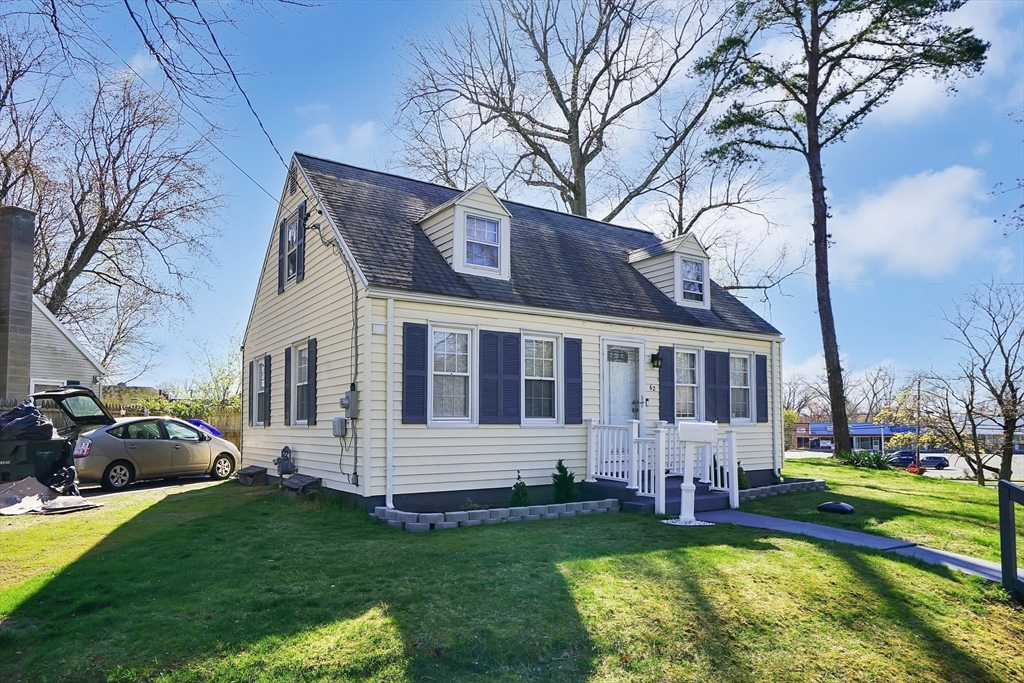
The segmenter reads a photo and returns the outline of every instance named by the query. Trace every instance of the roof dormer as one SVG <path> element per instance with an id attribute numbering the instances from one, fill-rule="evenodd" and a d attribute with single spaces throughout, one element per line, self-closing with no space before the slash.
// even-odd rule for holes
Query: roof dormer
<path id="1" fill-rule="evenodd" d="M 510 280 L 510 214 L 503 204 L 486 185 L 480 183 L 430 211 L 417 222 L 456 272 L 504 280 Z"/>
<path id="2" fill-rule="evenodd" d="M 710 290 L 709 259 L 706 251 L 694 234 L 688 233 L 682 236 L 667 240 L 650 247 L 635 250 L 629 253 L 628 258 L 629 263 L 676 303 L 676 305 L 710 309 Z"/>

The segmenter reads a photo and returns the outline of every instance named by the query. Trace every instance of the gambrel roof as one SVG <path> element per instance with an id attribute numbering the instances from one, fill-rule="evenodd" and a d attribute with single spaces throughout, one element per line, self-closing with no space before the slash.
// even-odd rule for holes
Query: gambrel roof
<path id="1" fill-rule="evenodd" d="M 660 250 L 661 241 L 656 234 L 509 201 L 502 202 L 511 214 L 511 279 L 507 281 L 455 272 L 417 222 L 463 193 L 451 188 L 296 153 L 295 158 L 332 219 L 369 285 L 454 297 L 508 303 L 562 311 L 573 311 L 742 332 L 779 335 L 776 329 L 716 283 L 711 283 L 711 310 L 679 306 L 629 264 L 629 254 L 639 249 Z"/>

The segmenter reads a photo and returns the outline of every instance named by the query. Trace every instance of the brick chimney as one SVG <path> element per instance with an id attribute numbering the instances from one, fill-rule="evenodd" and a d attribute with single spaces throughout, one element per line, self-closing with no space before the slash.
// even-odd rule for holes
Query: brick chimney
<path id="1" fill-rule="evenodd" d="M 0 207 L 0 398 L 25 400 L 30 389 L 30 367 L 33 305 L 32 300 L 34 244 L 34 213 L 17 207 Z"/>

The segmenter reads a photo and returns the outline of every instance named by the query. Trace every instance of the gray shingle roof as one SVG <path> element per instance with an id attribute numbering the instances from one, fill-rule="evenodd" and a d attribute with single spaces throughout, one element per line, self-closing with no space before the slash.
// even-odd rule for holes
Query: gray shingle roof
<path id="1" fill-rule="evenodd" d="M 511 281 L 455 273 L 417 223 L 419 218 L 458 195 L 460 191 L 438 185 L 364 169 L 301 154 L 295 156 L 338 227 L 370 285 L 457 297 L 513 303 L 522 305 L 745 332 L 780 334 L 776 329 L 716 283 L 711 283 L 711 310 L 678 306 L 626 261 L 630 251 L 655 247 L 660 239 L 652 233 L 513 202 L 504 201 L 511 213 Z"/>

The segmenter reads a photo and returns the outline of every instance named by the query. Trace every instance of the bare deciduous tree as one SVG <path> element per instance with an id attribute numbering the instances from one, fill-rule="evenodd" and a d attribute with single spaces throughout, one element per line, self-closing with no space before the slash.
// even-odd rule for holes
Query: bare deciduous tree
<path id="1" fill-rule="evenodd" d="M 897 391 L 897 383 L 899 379 L 899 374 L 896 366 L 890 363 L 879 363 L 855 375 L 851 379 L 848 402 L 850 414 L 862 416 L 865 421 L 872 421 L 881 410 L 891 403 Z"/>
<path id="2" fill-rule="evenodd" d="M 972 391 L 983 395 L 977 402 L 991 404 L 988 413 L 1002 434 L 1000 450 L 1001 457 L 999 478 L 1011 479 L 1014 438 L 1020 421 L 1024 416 L 1024 291 L 1017 285 L 992 284 L 976 288 L 944 316 L 953 330 L 952 339 L 964 349 L 965 358 L 961 363 L 966 379 L 972 383 Z"/>
<path id="3" fill-rule="evenodd" d="M 815 396 L 809 382 L 804 375 L 797 373 L 785 378 L 783 382 L 783 404 L 784 410 L 791 410 L 803 416 L 811 406 Z"/>

